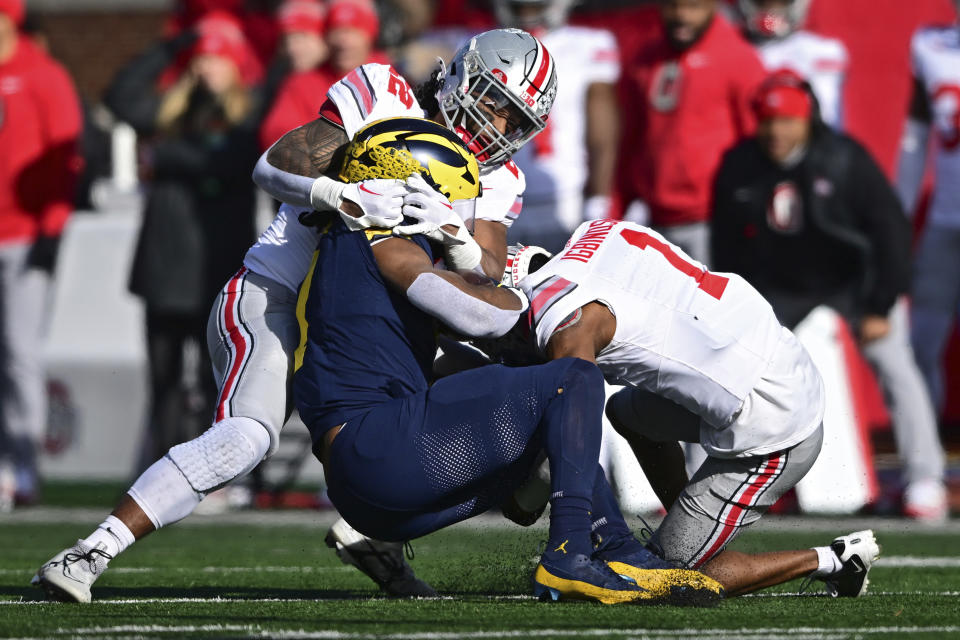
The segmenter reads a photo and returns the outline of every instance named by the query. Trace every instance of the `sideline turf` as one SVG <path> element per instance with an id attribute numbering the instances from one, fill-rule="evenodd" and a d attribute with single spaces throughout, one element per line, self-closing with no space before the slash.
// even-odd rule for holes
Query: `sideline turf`
<path id="1" fill-rule="evenodd" d="M 416 541 L 415 570 L 451 599 L 394 602 L 377 597 L 372 582 L 342 565 L 322 543 L 322 527 L 234 525 L 177 526 L 158 532 L 120 557 L 95 587 L 93 605 L 27 604 L 13 601 L 39 599 L 41 593 L 27 584 L 37 566 L 91 527 L 66 522 L 58 525 L 1 524 L 0 543 L 9 552 L 0 557 L 0 635 L 7 637 L 299 637 L 337 638 L 386 637 L 437 640 L 461 637 L 597 637 L 632 638 L 719 637 L 940 638 L 960 636 L 960 535 L 878 532 L 884 557 L 931 557 L 953 559 L 951 567 L 876 567 L 871 574 L 870 596 L 855 600 L 808 596 L 775 596 L 797 590 L 799 582 L 770 592 L 775 595 L 728 600 L 715 609 L 693 609 L 541 603 L 527 599 L 529 575 L 543 531 L 508 528 L 479 531 L 463 526 Z M 828 543 L 833 534 L 798 532 L 748 532 L 732 548 L 753 552 Z M 837 533 L 849 532 L 842 520 L 837 522 Z"/>

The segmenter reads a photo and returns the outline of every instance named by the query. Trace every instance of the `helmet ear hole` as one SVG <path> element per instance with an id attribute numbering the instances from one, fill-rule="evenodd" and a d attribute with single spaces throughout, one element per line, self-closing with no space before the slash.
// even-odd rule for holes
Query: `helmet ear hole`
<path id="1" fill-rule="evenodd" d="M 530 261 L 528 271 L 528 275 L 533 273 L 541 268 L 549 261 L 551 257 L 549 254 L 544 253 L 542 254 L 538 254 L 533 256 Z"/>

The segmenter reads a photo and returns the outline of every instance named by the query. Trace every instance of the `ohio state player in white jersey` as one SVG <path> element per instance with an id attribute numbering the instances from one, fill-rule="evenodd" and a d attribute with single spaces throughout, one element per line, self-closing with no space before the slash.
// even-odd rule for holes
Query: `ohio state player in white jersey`
<path id="1" fill-rule="evenodd" d="M 543 41 L 563 71 L 563 77 L 547 128 L 530 144 L 512 158 L 527 175 L 527 188 L 524 194 L 524 215 L 513 228 L 510 237 L 526 244 L 534 244 L 557 250 L 579 223 L 586 219 L 604 218 L 609 213 L 619 122 L 615 86 L 620 74 L 619 50 L 614 36 L 606 30 L 569 25 L 565 23 L 570 0 L 499 0 L 494 3 L 500 22 L 530 30 Z"/>
<path id="2" fill-rule="evenodd" d="M 921 187 L 926 167 L 929 134 L 933 133 L 935 146 L 933 195 L 926 224 L 918 244 L 912 286 L 911 326 L 913 348 L 936 407 L 942 409 L 945 399 L 943 376 L 943 358 L 949 336 L 960 308 L 960 23 L 953 26 L 921 29 L 914 34 L 911 44 L 911 57 L 914 79 L 913 96 L 901 146 L 897 180 L 898 191 L 908 212 L 913 212 Z M 921 516 L 926 512 L 936 519 L 944 519 L 948 511 L 941 466 L 940 483 L 929 482 L 905 498 L 912 498 Z"/>
<path id="3" fill-rule="evenodd" d="M 780 325 L 767 301 L 737 274 L 711 272 L 649 228 L 625 221 L 598 220 L 580 225 L 562 251 L 534 273 L 525 276 L 524 247 L 509 260 L 506 281 L 521 277 L 518 283 L 530 300 L 530 328 L 537 350 L 548 358 L 577 357 L 596 362 L 608 382 L 628 386 L 608 400 L 607 416 L 632 447 L 668 514 L 649 544 L 661 557 L 701 571 L 721 582 L 732 596 L 804 576 L 823 580 L 832 595 L 859 596 L 866 589 L 866 573 L 879 551 L 871 531 L 838 537 L 830 547 L 756 555 L 725 551 L 725 546 L 804 476 L 815 461 L 822 441 L 823 389 L 821 379 L 809 356 L 790 331 Z M 707 460 L 688 483 L 679 441 L 702 443 L 708 454 Z"/>
<path id="4" fill-rule="evenodd" d="M 433 233 L 444 246 L 447 262 L 455 267 L 481 270 L 499 278 L 505 262 L 507 228 L 517 213 L 524 179 L 508 157 L 543 129 L 556 89 L 556 75 L 550 54 L 537 39 L 519 30 L 495 30 L 476 36 L 457 52 L 449 69 L 439 67 L 431 95 L 448 127 L 464 136 L 484 168 L 484 203 L 477 208 L 476 241 L 442 195 L 404 204 L 412 188 L 397 180 L 370 180 L 348 185 L 325 175 L 338 173 L 334 164 L 355 131 L 367 122 L 394 116 L 425 115 L 406 82 L 388 65 L 357 68 L 332 88 L 322 117 L 285 134 L 261 159 L 254 174 L 255 182 L 286 204 L 247 255 L 243 266 L 223 289 L 209 316 L 208 344 L 221 388 L 213 426 L 198 438 L 176 446 L 140 476 L 104 522 L 91 535 L 56 555 L 39 569 L 34 581 L 56 599 L 90 602 L 92 584 L 106 570 L 108 562 L 140 537 L 188 516 L 207 493 L 248 472 L 276 448 L 280 430 L 288 415 L 288 385 L 300 333 L 295 314 L 297 291 L 308 270 L 316 241 L 315 232 L 298 221 L 299 212 L 318 210 L 338 211 L 349 228 L 395 227 L 407 216 L 418 221 L 419 233 Z M 354 562 L 391 595 L 432 595 L 434 590 L 414 577 L 399 545 L 367 540 L 344 524 L 327 535 L 346 561 Z M 488 62 L 493 59 L 514 79 L 508 83 L 491 74 Z"/>
<path id="5" fill-rule="evenodd" d="M 826 123 L 837 129 L 843 128 L 843 89 L 849 58 L 845 45 L 839 40 L 801 29 L 808 9 L 809 0 L 740 0 L 738 5 L 748 39 L 756 46 L 765 67 L 772 73 L 783 70 L 789 70 L 799 75 L 809 82 L 819 103 L 821 116 Z"/>

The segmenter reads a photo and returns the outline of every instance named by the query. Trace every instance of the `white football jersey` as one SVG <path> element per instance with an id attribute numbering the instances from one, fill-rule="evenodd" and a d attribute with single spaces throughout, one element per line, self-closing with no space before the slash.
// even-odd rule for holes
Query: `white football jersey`
<path id="1" fill-rule="evenodd" d="M 347 136 L 350 140 L 363 127 L 378 120 L 393 117 L 426 117 L 407 82 L 389 65 L 370 63 L 353 70 L 328 90 L 327 97 L 336 107 Z M 308 270 L 317 241 L 315 228 L 300 225 L 296 218 L 304 209 L 283 205 L 273 221 L 246 254 L 243 264 L 250 270 L 269 277 L 297 292 Z M 520 211 L 525 182 L 523 174 L 512 161 L 508 161 L 483 172 L 481 176 L 482 194 L 476 204 L 476 218 L 501 223 L 508 227 L 513 223 Z"/>
<path id="2" fill-rule="evenodd" d="M 773 39 L 760 43 L 757 48 L 765 67 L 771 72 L 787 69 L 797 73 L 809 82 L 820 104 L 821 114 L 825 122 L 835 128 L 840 129 L 843 124 L 843 88 L 849 57 L 846 47 L 840 40 L 823 36 L 808 31 L 800 30 L 780 39 Z"/>
<path id="3" fill-rule="evenodd" d="M 702 418 L 701 442 L 710 454 L 722 456 L 754 455 L 795 445 L 820 424 L 815 401 L 810 414 L 763 420 L 747 419 L 745 406 L 755 389 L 764 389 L 794 378 L 801 388 L 794 392 L 787 389 L 778 400 L 805 398 L 820 392 L 818 375 L 792 334 L 780 325 L 767 301 L 737 274 L 711 272 L 649 228 L 626 221 L 598 220 L 581 224 L 563 251 L 519 284 L 529 299 L 537 347 L 544 352 L 553 333 L 580 307 L 596 300 L 607 306 L 617 318 L 614 339 L 598 354 L 597 363 L 609 383 L 635 386 L 670 399 Z M 753 415 L 770 415 L 770 408 L 758 408 Z M 774 367 L 777 380 L 768 380 Z"/>
<path id="4" fill-rule="evenodd" d="M 960 27 L 956 26 L 922 29 L 914 34 L 911 44 L 911 55 L 914 75 L 925 87 L 933 118 L 932 127 L 936 140 L 934 191 L 929 214 L 929 223 L 960 229 Z"/>
<path id="5" fill-rule="evenodd" d="M 586 103 L 588 87 L 595 83 L 615 84 L 620 76 L 619 52 L 614 35 L 604 30 L 573 26 L 562 26 L 543 35 L 541 40 L 555 60 L 558 71 L 557 95 L 544 130 L 514 156 L 515 161 L 527 176 L 527 188 L 524 194 L 525 214 L 514 232 L 536 240 L 537 228 L 561 228 L 567 235 L 582 221 L 583 191 L 588 174 L 586 136 Z"/>

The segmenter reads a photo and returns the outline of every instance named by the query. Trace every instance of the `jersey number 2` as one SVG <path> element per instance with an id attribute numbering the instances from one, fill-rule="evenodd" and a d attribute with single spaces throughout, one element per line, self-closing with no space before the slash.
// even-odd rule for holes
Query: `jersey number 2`
<path id="1" fill-rule="evenodd" d="M 388 92 L 396 96 L 407 109 L 411 108 L 414 100 L 409 86 L 405 80 L 391 67 L 389 73 Z"/>
<path id="2" fill-rule="evenodd" d="M 684 274 L 694 279 L 698 284 L 698 288 L 719 301 L 729 281 L 728 278 L 714 274 L 688 262 L 675 253 L 669 245 L 643 232 L 629 229 L 623 229 L 620 234 L 628 243 L 641 249 L 650 248 L 662 254 L 667 261 L 675 268 Z"/>

